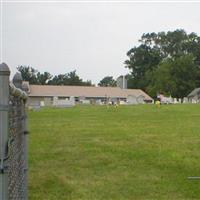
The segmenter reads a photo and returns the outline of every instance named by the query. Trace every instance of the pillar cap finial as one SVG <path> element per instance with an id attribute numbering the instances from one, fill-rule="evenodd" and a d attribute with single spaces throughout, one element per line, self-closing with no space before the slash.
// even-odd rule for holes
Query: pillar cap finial
<path id="1" fill-rule="evenodd" d="M 10 70 L 7 64 L 6 63 L 2 63 L 1 65 L 0 63 L 0 75 L 8 75 L 9 77 L 10 73 Z"/>

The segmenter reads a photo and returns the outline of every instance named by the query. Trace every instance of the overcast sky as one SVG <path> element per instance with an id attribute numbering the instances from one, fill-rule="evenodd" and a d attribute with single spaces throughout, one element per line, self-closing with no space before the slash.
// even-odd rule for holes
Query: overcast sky
<path id="1" fill-rule="evenodd" d="M 200 3 L 169 3 L 155 2 L 148 3 L 128 2 L 124 3 L 116 2 L 70 2 L 38 2 L 34 3 L 26 2 L 9 2 L 8 0 L 3 2 L 3 25 L 3 31 L 1 31 L 3 38 L 2 49 L 3 47 L 3 61 L 9 65 L 13 75 L 17 65 L 28 65 L 33 67 L 42 72 L 47 71 L 54 75 L 61 73 L 66 73 L 76 69 L 79 76 L 85 80 L 92 80 L 93 83 L 98 83 L 104 76 L 109 75 L 116 77 L 120 75 L 128 72 L 123 63 L 127 59 L 126 52 L 131 48 L 138 45 L 138 40 L 143 33 L 173 30 L 181 28 L 189 32 L 195 32 L 200 35 Z"/>

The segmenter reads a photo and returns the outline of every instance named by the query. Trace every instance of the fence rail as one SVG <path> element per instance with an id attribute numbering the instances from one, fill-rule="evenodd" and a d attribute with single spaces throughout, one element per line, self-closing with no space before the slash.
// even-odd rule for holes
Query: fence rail
<path id="1" fill-rule="evenodd" d="M 27 179 L 28 159 L 27 135 L 28 131 L 27 126 L 27 121 L 26 106 L 27 94 L 22 89 L 22 81 L 21 74 L 16 73 L 13 79 L 12 83 L 10 83 L 10 71 L 7 65 L 4 63 L 0 65 L 0 200 L 24 200 L 28 199 Z"/>

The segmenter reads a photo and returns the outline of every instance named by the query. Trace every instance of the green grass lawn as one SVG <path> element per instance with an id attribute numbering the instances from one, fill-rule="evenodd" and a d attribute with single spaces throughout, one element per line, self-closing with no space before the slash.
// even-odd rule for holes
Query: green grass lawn
<path id="1" fill-rule="evenodd" d="M 123 200 L 127 199 L 134 200 L 159 199 L 179 200 L 190 199 L 200 199 L 200 180 L 188 180 L 187 176 L 200 176 L 200 105 L 166 105 L 156 109 L 155 105 L 141 105 L 137 106 L 121 106 L 117 108 L 102 106 L 78 106 L 73 108 L 63 109 L 43 109 L 39 111 L 29 111 L 30 128 L 29 143 L 29 196 L 31 200 L 65 200 L 69 199 L 76 200 Z"/>

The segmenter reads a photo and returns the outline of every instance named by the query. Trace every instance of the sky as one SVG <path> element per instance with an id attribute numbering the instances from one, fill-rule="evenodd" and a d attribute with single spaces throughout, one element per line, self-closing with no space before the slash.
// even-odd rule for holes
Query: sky
<path id="1" fill-rule="evenodd" d="M 188 33 L 194 32 L 200 35 L 200 2 L 181 2 L 145 1 L 141 2 L 121 1 L 77 1 L 73 2 L 65 1 L 52 2 L 44 1 L 24 1 L 4 0 L 1 4 L 1 58 L 1 62 L 7 63 L 10 68 L 13 76 L 18 65 L 28 65 L 42 72 L 47 71 L 54 75 L 66 73 L 76 69 L 78 75 L 84 80 L 90 80 L 96 84 L 104 77 L 109 75 L 117 78 L 118 76 L 127 74 L 129 70 L 125 68 L 124 61 L 128 58 L 125 53 L 133 47 L 139 45 L 138 41 L 143 33 L 166 31 L 172 31 L 176 29 L 185 29 Z"/>

